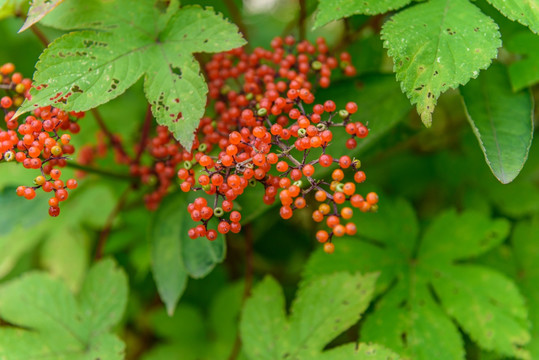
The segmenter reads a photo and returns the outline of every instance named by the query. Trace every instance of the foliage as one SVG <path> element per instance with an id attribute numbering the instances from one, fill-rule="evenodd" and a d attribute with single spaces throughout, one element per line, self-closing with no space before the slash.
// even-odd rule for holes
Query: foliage
<path id="1" fill-rule="evenodd" d="M 252 359 L 377 360 L 539 359 L 539 147 L 534 142 L 539 76 L 539 8 L 534 0 L 299 0 L 295 1 L 119 0 L 0 0 L 0 30 L 4 36 L 0 54 L 0 106 L 6 115 L 0 126 L 0 207 L 0 360 L 39 359 L 248 360 Z"/>

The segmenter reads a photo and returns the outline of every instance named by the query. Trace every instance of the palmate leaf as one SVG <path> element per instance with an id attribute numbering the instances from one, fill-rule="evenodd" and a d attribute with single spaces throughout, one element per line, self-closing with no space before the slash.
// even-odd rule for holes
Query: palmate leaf
<path id="1" fill-rule="evenodd" d="M 404 10 L 391 17 L 383 26 L 382 33 L 384 44 L 394 62 L 394 70 L 403 90 L 410 99 L 412 104 L 417 104 L 417 110 L 425 126 L 431 126 L 432 116 L 438 97 L 447 90 L 464 84 L 471 78 L 477 77 L 479 70 L 487 68 L 497 53 L 497 48 L 501 46 L 500 36 L 497 25 L 468 0 L 431 0 Z"/>
<path id="2" fill-rule="evenodd" d="M 285 302 L 281 287 L 276 281 L 268 277 L 256 287 L 251 298 L 245 303 L 240 324 L 240 331 L 246 355 L 250 359 L 276 360 L 280 359 L 303 360 L 365 359 L 382 360 L 395 360 L 399 357 L 388 350 L 376 345 L 358 344 L 349 344 L 326 351 L 322 351 L 327 343 L 356 322 L 371 300 L 377 275 L 373 274 L 361 275 L 341 272 L 330 275 L 326 275 L 301 285 L 291 309 L 291 314 L 288 319 L 285 312 Z"/>
<path id="3" fill-rule="evenodd" d="M 212 241 L 202 238 L 193 240 L 188 237 L 188 230 L 196 225 L 187 212 L 187 204 L 194 199 L 189 198 L 182 193 L 170 195 L 155 213 L 150 226 L 149 239 L 151 248 L 152 270 L 159 294 L 165 305 L 169 314 L 172 315 L 177 304 L 187 285 L 188 277 L 199 278 L 206 276 L 218 263 L 224 260 L 225 252 L 224 236 L 220 234 L 216 240 Z"/>
<path id="4" fill-rule="evenodd" d="M 31 359 L 82 360 L 99 358 L 105 360 L 124 359 L 124 345 L 118 337 L 110 333 L 110 329 L 120 321 L 127 301 L 127 278 L 123 271 L 117 268 L 112 260 L 104 260 L 95 265 L 88 273 L 81 290 L 76 298 L 62 281 L 55 280 L 45 273 L 39 272 L 28 273 L 22 277 L 3 284 L 0 288 L 0 318 L 16 327 L 0 327 L 0 360 Z"/>
<path id="5" fill-rule="evenodd" d="M 381 271 L 377 292 L 383 294 L 373 313 L 367 316 L 361 329 L 361 340 L 379 343 L 397 351 L 407 359 L 422 360 L 438 359 L 445 360 L 465 359 L 463 340 L 454 321 L 482 348 L 507 356 L 528 359 L 529 354 L 521 349 L 529 340 L 526 308 L 522 297 L 513 282 L 501 274 L 485 267 L 470 264 L 470 260 L 486 252 L 502 242 L 509 232 L 509 223 L 505 220 L 493 220 L 476 212 L 465 212 L 460 215 L 453 211 L 449 211 L 436 218 L 419 240 L 416 216 L 406 215 L 400 219 L 392 214 L 396 212 L 404 213 L 409 206 L 403 201 L 392 202 L 385 200 L 386 204 L 377 214 L 363 214 L 355 219 L 360 233 L 359 237 L 368 240 L 342 239 L 336 246 L 335 252 L 330 258 L 321 252 L 314 253 L 306 266 L 305 275 L 308 279 L 336 271 Z M 418 249 L 418 255 L 407 249 Z"/>
<path id="6" fill-rule="evenodd" d="M 535 34 L 539 33 L 539 3 L 535 0 L 486 0 L 508 18 L 514 21 L 517 21 L 522 24 L 529 27 Z"/>
<path id="7" fill-rule="evenodd" d="M 500 182 L 506 184 L 512 181 L 519 173 L 527 159 L 533 136 L 533 103 L 530 91 L 526 89 L 514 94 L 510 87 L 509 77 L 505 68 L 499 64 L 493 64 L 488 70 L 484 72 L 476 79 L 471 81 L 465 86 L 461 88 L 461 92 L 465 107 L 468 120 L 477 138 L 485 156 L 486 161 L 493 173 Z"/>
<path id="8" fill-rule="evenodd" d="M 406 6 L 412 0 L 330 0 L 319 0 L 319 5 L 317 11 L 314 27 L 319 27 L 328 23 L 331 21 L 359 14 L 372 15 L 380 14 Z"/>
<path id="9" fill-rule="evenodd" d="M 21 32 L 27 29 L 33 25 L 38 22 L 56 7 L 65 0 L 33 0 L 31 4 L 25 21 L 19 32 Z"/>
<path id="10" fill-rule="evenodd" d="M 238 47 L 244 44 L 236 26 L 228 22 L 210 9 L 193 6 L 178 8 L 178 2 L 173 0 L 165 10 L 161 0 L 140 0 L 135 2 L 128 0 L 71 0 L 61 4 L 45 19 L 47 24 L 66 30 L 85 29 L 89 30 L 72 32 L 57 39 L 42 53 L 33 78 L 37 88 L 31 91 L 32 98 L 24 103 L 18 111 L 17 116 L 40 106 L 53 105 L 64 109 L 79 111 L 88 110 L 117 97 L 144 75 L 144 91 L 159 124 L 166 125 L 185 148 L 191 148 L 195 130 L 204 112 L 207 88 L 198 63 L 192 55 L 196 52 L 218 52 Z"/>

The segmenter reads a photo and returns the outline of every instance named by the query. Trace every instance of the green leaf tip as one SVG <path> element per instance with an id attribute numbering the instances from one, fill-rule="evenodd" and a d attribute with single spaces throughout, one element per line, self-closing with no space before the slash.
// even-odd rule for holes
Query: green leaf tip
<path id="1" fill-rule="evenodd" d="M 497 50 L 501 45 L 500 35 L 497 24 L 467 0 L 430 0 L 430 1 L 412 6 L 392 16 L 382 27 L 382 38 L 389 54 L 393 59 L 397 80 L 401 82 L 401 89 L 416 106 L 422 121 L 428 128 L 432 122 L 432 115 L 439 96 L 449 89 L 464 85 L 469 79 L 477 77 L 480 69 L 486 69 L 497 55 Z"/>

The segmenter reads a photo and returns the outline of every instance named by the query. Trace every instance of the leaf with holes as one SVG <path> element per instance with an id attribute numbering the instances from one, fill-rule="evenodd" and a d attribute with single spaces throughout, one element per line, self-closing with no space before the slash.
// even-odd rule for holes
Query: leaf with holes
<path id="1" fill-rule="evenodd" d="M 461 92 L 468 120 L 477 138 L 485 156 L 486 161 L 493 173 L 500 182 L 506 184 L 514 180 L 522 168 L 527 158 L 533 137 L 533 101 L 529 90 L 525 90 L 515 93 L 511 90 L 509 77 L 505 68 L 499 64 L 493 64 L 488 70 L 484 72 L 476 79 L 471 81 L 465 86 L 461 88 Z"/>
<path id="2" fill-rule="evenodd" d="M 497 25 L 468 0 L 432 0 L 425 3 L 419 4 L 402 11 L 391 17 L 383 26 L 382 33 L 384 44 L 394 62 L 394 70 L 403 90 L 410 99 L 411 103 L 415 104 L 424 124 L 429 127 L 432 122 L 432 114 L 441 93 L 464 84 L 471 78 L 477 77 L 480 69 L 486 69 L 497 55 L 497 48 L 501 46 L 500 36 Z"/>
<path id="3" fill-rule="evenodd" d="M 380 14 L 403 7 L 411 2 L 411 0 L 351 0 L 319 0 L 319 5 L 317 11 L 314 27 L 319 27 L 332 21 L 358 14 L 373 15 Z"/>
<path id="4" fill-rule="evenodd" d="M 127 300 L 128 285 L 125 273 L 110 260 L 103 260 L 95 265 L 88 273 L 79 294 L 75 297 L 64 283 L 43 272 L 33 272 L 3 284 L 0 288 L 0 318 L 14 326 L 0 327 L 0 358 L 5 360 L 26 359 L 68 359 L 73 360 L 100 359 L 123 359 L 125 346 L 121 340 L 110 332 L 111 328 L 120 322 Z"/>
<path id="5" fill-rule="evenodd" d="M 56 7 L 65 0 L 33 0 L 31 4 L 25 21 L 19 32 L 21 32 L 27 29 L 33 25 L 38 22 Z"/>
<path id="6" fill-rule="evenodd" d="M 39 106 L 52 105 L 68 110 L 85 111 L 107 102 L 123 93 L 144 75 L 144 90 L 158 123 L 167 126 L 185 148 L 191 149 L 195 131 L 205 110 L 207 88 L 198 63 L 192 55 L 197 52 L 217 52 L 239 47 L 245 43 L 236 27 L 211 10 L 195 6 L 178 7 L 177 1 L 172 1 L 166 9 L 161 0 L 140 0 L 135 2 L 128 0 L 70 0 L 61 4 L 45 19 L 46 23 L 65 30 L 86 29 L 69 33 L 52 42 L 41 56 L 34 75 L 35 89 L 31 90 L 31 100 L 26 100 L 16 113 L 16 117 Z"/>
<path id="7" fill-rule="evenodd" d="M 310 258 L 305 270 L 305 278 L 311 279 L 337 271 L 381 271 L 376 293 L 382 295 L 372 314 L 366 317 L 361 330 L 361 340 L 376 342 L 398 352 L 405 357 L 420 360 L 446 360 L 465 359 L 464 342 L 454 321 L 481 347 L 508 356 L 527 358 L 528 354 L 520 348 L 530 340 L 526 322 L 527 314 L 523 299 L 513 282 L 491 269 L 472 264 L 471 260 L 503 242 L 509 231 L 509 222 L 501 219 L 493 220 L 477 212 L 465 212 L 459 215 L 454 211 L 449 211 L 436 218 L 419 240 L 418 222 L 410 205 L 403 201 L 391 202 L 386 198 L 378 213 L 372 214 L 368 213 L 354 218 L 360 232 L 359 239 L 341 239 L 336 245 L 335 252 L 330 258 L 319 251 Z M 397 217 L 398 213 L 406 215 L 401 221 Z"/>
<path id="8" fill-rule="evenodd" d="M 290 316 L 287 318 L 285 310 L 285 300 L 280 286 L 274 279 L 267 277 L 254 289 L 252 297 L 245 303 L 240 324 L 241 336 L 247 358 L 264 360 L 289 359 L 300 360 L 315 359 L 319 360 L 350 359 L 394 360 L 398 358 L 395 354 L 378 346 L 363 344 L 350 344 L 326 351 L 322 351 L 331 340 L 355 323 L 367 307 L 372 297 L 377 274 L 364 275 L 341 272 L 336 274 L 321 276 L 311 281 L 302 283 L 293 303 Z"/>
<path id="9" fill-rule="evenodd" d="M 535 0 L 486 0 L 508 18 L 514 21 L 517 21 L 522 24 L 529 27 L 535 34 L 539 33 L 539 3 Z"/>

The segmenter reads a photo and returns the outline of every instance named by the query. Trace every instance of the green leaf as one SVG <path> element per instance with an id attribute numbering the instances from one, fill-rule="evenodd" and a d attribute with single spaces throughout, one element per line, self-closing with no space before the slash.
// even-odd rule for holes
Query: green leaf
<path id="1" fill-rule="evenodd" d="M 539 234 L 539 216 L 535 216 L 533 220 L 518 223 L 514 230 L 513 235 L 511 240 L 518 268 L 518 276 L 517 281 L 522 291 L 526 297 L 529 311 L 529 319 L 531 323 L 531 340 L 528 346 L 532 359 L 539 359 L 539 293 L 536 286 L 539 282 L 539 269 L 537 266 L 539 259 L 539 244 L 537 240 L 537 234 Z"/>
<path id="2" fill-rule="evenodd" d="M 40 222 L 47 216 L 46 211 L 34 203 L 16 195 L 16 189 L 12 187 L 6 187 L 0 191 L 0 208 L 9 209 L 9 211 L 4 211 L 0 219 L 0 235 L 4 235 L 8 234 L 18 226 L 25 227 L 27 228 Z"/>
<path id="3" fill-rule="evenodd" d="M 52 275 L 65 281 L 72 292 L 78 292 L 83 282 L 89 264 L 89 242 L 83 228 L 61 227 L 52 230 L 44 243 L 41 249 L 40 259 L 45 269 L 49 270 Z"/>
<path id="4" fill-rule="evenodd" d="M 487 68 L 497 53 L 497 48 L 501 46 L 500 36 L 497 25 L 468 0 L 431 0 L 425 3 L 419 4 L 397 13 L 384 24 L 382 31 L 385 46 L 394 62 L 394 70 L 403 90 L 410 99 L 411 103 L 415 104 L 423 122 L 427 127 L 431 125 L 433 112 L 439 96 L 450 88 L 465 84 L 471 78 L 477 77 L 479 70 Z"/>
<path id="5" fill-rule="evenodd" d="M 283 333 L 288 327 L 285 311 L 285 299 L 281 288 L 277 282 L 271 277 L 266 277 L 261 283 L 257 285 L 248 301 L 244 304 L 240 325 L 240 331 L 244 349 L 249 358 L 265 360 L 270 360 L 279 359 L 289 346 L 288 342 Z"/>
<path id="6" fill-rule="evenodd" d="M 395 10 L 409 4 L 411 0 L 338 0 L 319 0 L 319 4 L 316 16 L 314 27 L 319 27 L 332 21 L 358 14 L 373 15 L 385 13 L 391 10 Z"/>
<path id="7" fill-rule="evenodd" d="M 188 274 L 182 262 L 181 243 L 179 236 L 185 236 L 186 228 L 182 226 L 183 220 L 185 216 L 177 217 L 178 206 L 183 206 L 177 202 L 168 201 L 163 203 L 155 214 L 150 229 L 149 239 L 151 244 L 152 270 L 158 292 L 167 309 L 168 314 L 172 316 L 176 306 L 185 289 L 188 278 Z"/>
<path id="8" fill-rule="evenodd" d="M 482 348 L 495 351 L 503 355 L 527 359 L 528 353 L 520 349 L 529 339 L 524 301 L 514 284 L 503 275 L 488 268 L 471 264 L 472 260 L 501 244 L 511 229 L 506 219 L 492 219 L 483 214 L 469 211 L 458 214 L 454 211 L 448 211 L 435 218 L 418 243 L 419 230 L 413 212 L 402 219 L 397 218 L 396 213 L 406 214 L 405 209 L 410 206 L 403 202 L 392 203 L 385 199 L 387 206 L 380 207 L 379 213 L 353 218 L 358 228 L 358 239 L 340 239 L 332 256 L 323 256 L 321 251 L 314 254 L 306 266 L 305 273 L 314 278 L 322 272 L 328 274 L 338 271 L 381 271 L 379 290 L 381 297 L 373 313 L 366 317 L 361 333 L 361 340 L 379 343 L 399 352 L 403 356 L 416 360 L 438 359 L 449 360 L 464 359 L 464 342 L 454 321 Z M 393 212 L 385 207 L 394 208 Z"/>
<path id="9" fill-rule="evenodd" d="M 398 356 L 391 351 L 376 344 L 363 344 L 348 344 L 331 349 L 311 359 L 314 360 L 341 360 L 345 359 L 350 360 L 397 360 Z"/>
<path id="10" fill-rule="evenodd" d="M 25 21 L 23 25 L 19 31 L 19 33 L 27 29 L 33 25 L 38 22 L 56 7 L 65 0 L 33 0 L 31 4 Z"/>
<path id="11" fill-rule="evenodd" d="M 161 205 L 158 211 L 154 214 L 150 228 L 149 238 L 151 246 L 152 262 L 152 269 L 160 297 L 164 302 L 170 315 L 172 315 L 175 307 L 186 287 L 188 276 L 199 278 L 206 276 L 219 262 L 223 261 L 225 252 L 224 235 L 219 235 L 217 239 L 212 242 L 203 238 L 192 240 L 187 235 L 189 229 L 197 225 L 191 218 L 187 210 L 188 201 L 194 199 L 194 195 L 188 198 L 185 194 L 179 192 L 168 197 Z"/>
<path id="12" fill-rule="evenodd" d="M 293 303 L 289 319 L 286 318 L 284 296 L 278 283 L 268 276 L 255 289 L 252 295 L 244 306 L 240 327 L 240 331 L 246 354 L 249 359 L 294 359 L 298 360 L 317 359 L 362 359 L 366 358 L 379 359 L 397 359 L 396 355 L 388 351 L 375 346 L 359 344 L 359 352 L 354 344 L 348 344 L 322 353 L 323 348 L 334 338 L 355 323 L 367 307 L 372 297 L 377 274 L 357 275 L 341 272 L 330 275 L 326 275 L 302 284 Z"/>
<path id="13" fill-rule="evenodd" d="M 123 93 L 144 75 L 144 90 L 158 123 L 167 126 L 185 148 L 190 149 L 194 138 L 194 133 L 203 114 L 206 103 L 207 87 L 197 62 L 192 55 L 196 52 L 218 52 L 238 47 L 246 43 L 239 34 L 236 26 L 226 21 L 210 9 L 203 9 L 197 6 L 190 6 L 177 9 L 177 2 L 172 2 L 165 12 L 156 0 L 142 0 L 135 2 L 128 0 L 103 1 L 99 0 L 71 0 L 63 3 L 47 17 L 47 23 L 64 30 L 85 29 L 90 30 L 72 32 L 57 39 L 43 52 L 37 65 L 34 80 L 38 86 L 31 91 L 32 98 L 21 106 L 17 112 L 18 116 L 39 106 L 52 105 L 65 109 L 79 111 L 88 110 L 109 101 Z"/>
<path id="14" fill-rule="evenodd" d="M 465 86 L 461 88 L 461 92 L 465 107 L 468 120 L 484 153 L 486 162 L 497 179 L 504 184 L 511 182 L 520 172 L 527 158 L 533 137 L 533 103 L 531 94 L 529 90 L 524 90 L 514 94 L 510 88 L 510 82 L 505 68 L 499 64 L 493 64 L 488 70 L 484 72 L 476 79 L 471 81 Z"/>
<path id="15" fill-rule="evenodd" d="M 522 24 L 529 27 L 535 34 L 539 33 L 539 4 L 534 0 L 486 0 L 508 18 L 514 21 L 517 21 Z"/>
<path id="16" fill-rule="evenodd" d="M 509 74 L 511 79 L 511 83 L 514 91 L 518 91 L 526 87 L 531 86 L 539 82 L 539 52 L 536 50 L 539 46 L 539 36 L 527 32 L 520 32 L 509 39 L 505 44 L 506 47 L 509 51 L 519 55 L 519 60 L 509 65 Z"/>
<path id="17" fill-rule="evenodd" d="M 24 0 L 0 0 L 0 20 L 10 17 L 14 16 L 18 13 L 24 13 L 28 5 L 28 1 Z"/>
<path id="18" fill-rule="evenodd" d="M 121 269 L 117 268 L 111 260 L 104 260 L 95 265 L 88 274 L 80 294 L 76 298 L 63 282 L 54 279 L 45 273 L 37 272 L 30 273 L 4 284 L 0 288 L 0 317 L 15 327 L 0 327 L 0 358 L 7 360 L 14 359 L 42 359 L 46 358 L 82 360 L 99 358 L 106 359 L 123 359 L 124 345 L 119 338 L 110 333 L 110 328 L 118 323 L 123 313 L 127 300 L 127 278 Z"/>

